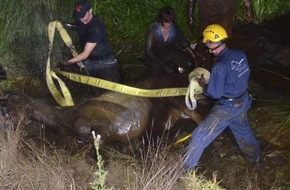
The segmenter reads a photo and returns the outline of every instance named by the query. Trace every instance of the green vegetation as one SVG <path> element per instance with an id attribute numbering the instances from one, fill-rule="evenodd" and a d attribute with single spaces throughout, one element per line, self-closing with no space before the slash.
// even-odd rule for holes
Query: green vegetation
<path id="1" fill-rule="evenodd" d="M 252 0 L 251 2 L 253 7 L 254 13 L 254 22 L 258 24 L 263 23 L 263 22 L 271 19 L 277 16 L 285 14 L 288 10 L 289 13 L 290 7 L 290 2 L 286 0 Z M 241 22 L 246 22 L 244 14 L 245 16 L 245 10 L 244 5 L 242 1 L 237 1 L 239 2 L 237 8 L 236 6 L 236 11 L 235 20 Z"/>
<path id="2" fill-rule="evenodd" d="M 0 13 L 0 62 L 8 72 L 8 76 L 22 75 L 38 75 L 44 73 L 48 50 L 47 26 L 49 22 L 61 18 L 67 21 L 73 21 L 71 17 L 74 3 L 75 2 L 66 0 L 62 1 L 52 0 L 53 1 L 38 0 L 31 2 L 23 0 L 14 1 L 6 0 L 0 2 L 2 9 Z M 154 0 L 156 1 L 143 0 L 145 1 L 125 0 L 121 2 L 117 0 L 104 0 L 102 1 L 92 0 L 94 12 L 104 20 L 107 29 L 108 37 L 115 52 L 118 57 L 125 55 L 133 59 L 137 57 L 142 57 L 146 32 L 148 26 L 155 18 L 156 11 L 163 6 L 171 6 L 175 10 L 177 17 L 177 21 L 186 37 L 191 41 L 195 41 L 195 36 L 188 31 L 186 23 L 186 1 Z M 289 4 L 288 0 L 253 0 L 252 2 L 255 12 L 255 22 L 260 23 L 277 15 L 285 13 L 289 8 Z M 245 22 L 245 10 L 240 0 L 236 12 L 235 20 L 241 22 Z M 55 47 L 61 45 L 61 42 L 55 44 Z M 60 49 L 56 50 L 59 54 Z M 77 42 L 75 37 L 73 41 Z"/>
<path id="3" fill-rule="evenodd" d="M 94 142 L 94 146 L 96 151 L 97 161 L 97 169 L 94 174 L 95 174 L 96 178 L 94 181 L 95 182 L 90 183 L 92 189 L 96 190 L 100 189 L 101 190 L 110 190 L 114 188 L 107 188 L 106 185 L 106 179 L 107 173 L 104 169 L 104 162 L 101 154 L 100 153 L 100 146 L 101 136 L 99 135 L 96 136 L 94 131 L 91 133 L 93 134 Z"/>
<path id="4" fill-rule="evenodd" d="M 169 6 L 174 8 L 176 15 L 176 19 L 182 30 L 185 35 L 189 37 L 192 34 L 190 34 L 186 24 L 186 1 L 177 1 L 159 0 L 151 1 L 147 0 L 141 1 L 124 0 L 121 4 L 118 0 L 113 2 L 109 0 L 105 0 L 97 3 L 95 7 L 95 11 L 105 22 L 107 27 L 108 35 L 111 39 L 112 43 L 118 51 L 123 53 L 129 52 L 134 54 L 137 56 L 142 56 L 147 28 L 155 19 L 156 14 L 159 8 L 165 6 Z"/>
<path id="5" fill-rule="evenodd" d="M 180 155 L 164 153 L 160 144 L 156 150 L 153 146 L 149 146 L 147 151 L 141 150 L 141 157 L 136 155 L 132 156 L 122 154 L 113 149 L 105 150 L 110 157 L 109 165 L 105 165 L 101 154 L 99 150 L 99 138 L 94 139 L 97 161 L 88 156 L 88 152 L 94 151 L 89 147 L 76 151 L 76 145 L 72 143 L 65 149 L 60 148 L 58 144 L 50 145 L 47 141 L 51 134 L 44 129 L 34 141 L 26 136 L 33 135 L 31 131 L 27 131 L 24 124 L 25 120 L 23 116 L 19 116 L 18 126 L 14 126 L 10 120 L 0 121 L 0 161 L 1 167 L 0 174 L 1 178 L 0 189 L 57 189 L 61 190 L 68 189 L 92 189 L 97 190 L 122 189 L 126 190 L 145 189 L 157 190 L 162 189 L 172 190 L 177 189 L 190 189 L 194 186 L 196 190 L 202 190 L 206 189 L 219 190 L 221 189 L 215 181 L 207 183 L 205 179 L 201 179 L 194 173 L 184 173 L 181 168 Z M 62 146 L 68 142 L 61 139 Z M 9 123 L 10 130 L 7 128 Z M 40 126 L 34 126 L 36 129 Z"/>

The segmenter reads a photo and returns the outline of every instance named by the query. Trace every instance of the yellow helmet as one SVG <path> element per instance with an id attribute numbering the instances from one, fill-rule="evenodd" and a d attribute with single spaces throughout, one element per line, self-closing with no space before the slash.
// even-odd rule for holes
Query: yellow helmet
<path id="1" fill-rule="evenodd" d="M 214 42 L 218 42 L 224 40 L 224 39 L 228 38 L 228 36 L 224 28 L 221 26 L 217 24 L 214 24 L 207 26 L 204 31 L 203 34 L 203 43 L 206 43 L 207 41 Z"/>

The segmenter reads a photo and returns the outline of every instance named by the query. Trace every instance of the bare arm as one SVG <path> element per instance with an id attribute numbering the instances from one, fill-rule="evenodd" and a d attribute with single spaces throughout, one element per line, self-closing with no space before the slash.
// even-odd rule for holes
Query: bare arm
<path id="1" fill-rule="evenodd" d="M 82 52 L 75 57 L 72 58 L 67 61 L 69 63 L 67 64 L 72 64 L 77 63 L 81 61 L 82 61 L 88 57 L 94 48 L 97 44 L 98 43 L 88 43 L 90 42 L 86 43 L 85 47 L 83 51 L 84 52 Z"/>
<path id="2" fill-rule="evenodd" d="M 253 21 L 254 16 L 252 7 L 251 2 L 251 0 L 243 0 L 244 4 L 246 8 L 247 13 L 247 17 L 248 21 Z"/>

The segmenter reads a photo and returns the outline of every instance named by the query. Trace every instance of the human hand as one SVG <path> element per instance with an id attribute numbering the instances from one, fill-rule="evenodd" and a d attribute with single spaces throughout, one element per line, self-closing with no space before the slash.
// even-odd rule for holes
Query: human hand
<path id="1" fill-rule="evenodd" d="M 204 74 L 201 74 L 201 77 L 197 80 L 198 84 L 202 87 L 205 85 L 205 81 Z"/>
<path id="2" fill-rule="evenodd" d="M 64 68 L 69 66 L 71 64 L 67 63 L 69 62 L 64 61 L 60 62 L 57 64 L 57 68 L 59 68 L 61 70 L 65 69 Z"/>

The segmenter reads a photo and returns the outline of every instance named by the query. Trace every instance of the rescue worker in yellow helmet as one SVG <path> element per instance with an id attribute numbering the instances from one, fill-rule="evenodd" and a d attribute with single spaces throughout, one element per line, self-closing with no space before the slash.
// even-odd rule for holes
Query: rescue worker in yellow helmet
<path id="1" fill-rule="evenodd" d="M 219 55 L 218 54 L 218 51 L 214 51 L 223 45 L 226 46 L 225 43 L 225 39 L 229 38 L 224 28 L 221 26 L 217 24 L 212 24 L 214 25 L 210 25 L 204 30 L 203 35 L 203 43 L 205 44 L 209 51 L 211 53 L 215 56 Z M 215 45 L 212 45 L 213 44 Z"/>
<path id="2" fill-rule="evenodd" d="M 206 84 L 203 76 L 198 80 L 199 85 L 203 87 L 203 93 L 208 97 L 217 100 L 212 109 L 205 119 L 194 129 L 187 151 L 184 162 L 185 169 L 190 170 L 195 168 L 204 150 L 224 129 L 228 127 L 230 128 L 243 155 L 248 162 L 255 164 L 259 161 L 260 149 L 259 144 L 249 126 L 247 115 L 247 110 L 250 108 L 252 100 L 247 91 L 248 85 L 248 79 L 250 74 L 250 70 L 246 56 L 242 51 L 238 50 L 228 49 L 225 43 L 225 40 L 228 36 L 224 28 L 216 24 L 207 26 L 203 33 L 203 42 L 211 53 L 215 56 L 217 56 L 217 60 L 212 70 L 208 84 Z"/>

